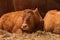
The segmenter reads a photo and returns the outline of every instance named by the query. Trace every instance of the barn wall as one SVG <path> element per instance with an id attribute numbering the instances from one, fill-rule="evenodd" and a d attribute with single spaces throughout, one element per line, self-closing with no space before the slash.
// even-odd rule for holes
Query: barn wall
<path id="1" fill-rule="evenodd" d="M 42 17 L 44 17 L 47 11 L 54 9 L 56 9 L 60 10 L 60 1 L 56 0 L 0 0 L 0 17 L 3 13 L 4 14 L 7 12 L 15 11 L 19 10 L 23 10 L 28 8 L 33 9 L 38 8 L 39 11 Z"/>
<path id="2" fill-rule="evenodd" d="M 50 10 L 51 10 L 55 9 L 60 10 L 60 5 L 58 1 L 54 0 L 13 0 L 13 2 L 15 10 L 22 10 L 28 8 L 33 9 L 38 8 L 39 9 L 39 13 L 40 11 L 43 18 L 44 17 L 46 12 Z"/>
<path id="3" fill-rule="evenodd" d="M 6 13 L 9 12 L 14 11 L 14 9 L 13 5 L 12 0 L 0 0 L 0 16 L 1 16 Z"/>

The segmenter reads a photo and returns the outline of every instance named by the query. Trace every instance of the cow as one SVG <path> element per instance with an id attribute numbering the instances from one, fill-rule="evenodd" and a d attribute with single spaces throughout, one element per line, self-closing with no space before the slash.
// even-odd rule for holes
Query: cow
<path id="1" fill-rule="evenodd" d="M 0 29 L 2 29 L 12 33 L 21 33 L 25 32 L 30 33 L 35 32 L 35 31 L 40 29 L 43 30 L 42 24 L 43 22 L 41 15 L 39 13 L 37 7 L 35 10 L 27 9 L 20 11 L 12 12 L 4 14 L 0 19 Z"/>
<path id="2" fill-rule="evenodd" d="M 50 32 L 58 34 L 60 34 L 60 11 L 56 10 L 51 10 L 47 12 L 45 17 L 44 18 L 44 30 Z"/>

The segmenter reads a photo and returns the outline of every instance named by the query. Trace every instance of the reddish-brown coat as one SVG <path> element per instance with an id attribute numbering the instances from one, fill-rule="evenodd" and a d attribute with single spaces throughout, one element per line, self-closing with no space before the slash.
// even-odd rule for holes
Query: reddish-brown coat
<path id="1" fill-rule="evenodd" d="M 42 18 L 41 15 L 40 16 L 38 11 L 36 8 L 35 10 L 30 10 L 29 8 L 28 10 L 23 10 L 23 11 L 16 11 L 16 12 L 7 13 L 7 14 L 5 14 L 0 18 L 0 29 L 2 29 L 10 32 L 13 32 L 13 33 L 20 33 L 20 32 L 22 33 L 23 31 L 22 30 L 26 30 L 27 32 L 32 32 L 32 31 L 35 31 L 36 28 L 39 28 L 42 29 L 42 26 L 41 23 L 42 23 Z M 26 23 L 28 28 L 24 28 L 24 25 L 21 25 Z M 28 19 L 29 18 L 29 20 L 26 21 L 25 19 Z M 30 18 L 29 16 L 31 16 Z M 23 26 L 23 29 L 22 26 Z M 35 29 L 32 28 L 35 28 Z M 29 10 L 30 10 L 30 11 Z M 25 12 L 26 11 L 26 12 Z M 25 21 L 25 22 L 24 22 Z M 29 22 L 28 21 L 29 21 Z M 28 22 L 28 23 L 27 23 Z"/>

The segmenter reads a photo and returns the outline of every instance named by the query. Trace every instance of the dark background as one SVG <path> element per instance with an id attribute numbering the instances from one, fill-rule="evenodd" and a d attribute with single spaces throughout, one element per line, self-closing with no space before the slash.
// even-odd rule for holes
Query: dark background
<path id="1" fill-rule="evenodd" d="M 42 17 L 44 17 L 47 11 L 55 9 L 56 10 L 60 10 L 60 0 L 0 0 L 0 16 L 1 16 L 6 13 L 9 12 L 21 10 L 28 9 L 26 8 L 33 9 L 38 8 L 39 11 Z"/>

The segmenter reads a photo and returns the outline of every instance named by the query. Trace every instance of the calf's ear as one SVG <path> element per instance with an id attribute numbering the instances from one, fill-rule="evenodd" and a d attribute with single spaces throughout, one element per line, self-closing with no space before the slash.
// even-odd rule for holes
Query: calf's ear
<path id="1" fill-rule="evenodd" d="M 38 8 L 37 8 L 32 11 L 35 13 L 39 12 L 38 11 Z"/>
<path id="2" fill-rule="evenodd" d="M 33 10 L 35 17 L 36 20 L 40 20 L 42 22 L 43 21 L 42 17 L 39 12 L 37 7 L 35 10 Z"/>
<path id="3" fill-rule="evenodd" d="M 39 16 L 40 15 L 38 9 L 39 8 L 37 8 L 33 10 L 34 15 L 38 15 Z"/>
<path id="4" fill-rule="evenodd" d="M 37 7 L 34 11 L 33 9 L 33 12 L 36 18 L 37 17 L 38 18 L 42 16 L 40 14 Z"/>

